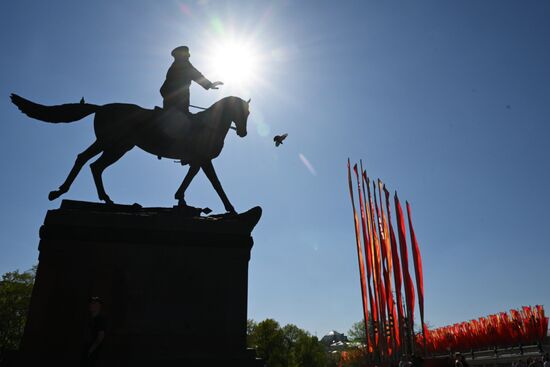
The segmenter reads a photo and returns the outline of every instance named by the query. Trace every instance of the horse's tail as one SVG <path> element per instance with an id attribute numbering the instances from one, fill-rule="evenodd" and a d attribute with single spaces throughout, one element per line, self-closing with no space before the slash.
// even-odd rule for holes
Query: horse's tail
<path id="1" fill-rule="evenodd" d="M 11 94 L 11 100 L 23 113 L 32 118 L 51 123 L 66 123 L 76 121 L 96 112 L 100 108 L 97 105 L 84 103 L 74 103 L 51 106 L 46 106 L 32 102 L 15 94 Z"/>

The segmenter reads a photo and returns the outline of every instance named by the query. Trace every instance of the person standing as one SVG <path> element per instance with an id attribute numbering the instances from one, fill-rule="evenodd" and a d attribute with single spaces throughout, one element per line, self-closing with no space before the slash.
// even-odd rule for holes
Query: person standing
<path id="1" fill-rule="evenodd" d="M 455 354 L 454 363 L 454 367 L 467 367 L 465 366 L 464 366 L 461 353 L 460 352 L 456 352 Z"/>
<path id="2" fill-rule="evenodd" d="M 105 336 L 105 319 L 101 312 L 102 304 L 102 300 L 98 297 L 90 297 L 88 305 L 90 318 L 89 319 L 88 328 L 84 347 L 82 352 L 81 365 L 83 367 L 92 367 L 96 365 Z"/>

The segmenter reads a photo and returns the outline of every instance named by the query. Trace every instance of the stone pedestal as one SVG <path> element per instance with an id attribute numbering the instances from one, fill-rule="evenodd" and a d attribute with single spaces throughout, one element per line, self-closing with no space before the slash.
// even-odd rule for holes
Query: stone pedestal
<path id="1" fill-rule="evenodd" d="M 262 365 L 246 347 L 247 297 L 248 263 L 253 242 L 251 232 L 262 214 L 259 206 L 235 217 L 188 217 L 184 212 L 170 208 L 142 208 L 131 206 L 109 206 L 84 202 L 64 201 L 59 209 L 49 211 L 40 232 L 40 257 L 27 325 L 21 347 L 21 365 L 78 366 L 88 320 L 87 300 L 91 296 L 100 296 L 104 301 L 102 311 L 107 321 L 106 334 L 98 366 L 159 366 Z"/>

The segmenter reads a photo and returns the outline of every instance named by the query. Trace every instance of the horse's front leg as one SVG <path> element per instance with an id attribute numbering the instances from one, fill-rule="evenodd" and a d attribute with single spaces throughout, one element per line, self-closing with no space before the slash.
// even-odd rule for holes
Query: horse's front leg
<path id="1" fill-rule="evenodd" d="M 186 203 L 184 198 L 186 190 L 193 179 L 198 172 L 200 168 L 200 165 L 193 165 L 191 164 L 187 173 L 182 183 L 175 194 L 175 199 L 178 200 L 178 205 L 181 206 L 186 206 Z"/>
<path id="2" fill-rule="evenodd" d="M 218 194 L 223 203 L 226 210 L 228 212 L 236 214 L 236 212 L 233 206 L 230 202 L 226 195 L 218 178 L 216 174 L 215 170 L 211 161 L 210 161 L 202 165 L 202 169 Z"/>

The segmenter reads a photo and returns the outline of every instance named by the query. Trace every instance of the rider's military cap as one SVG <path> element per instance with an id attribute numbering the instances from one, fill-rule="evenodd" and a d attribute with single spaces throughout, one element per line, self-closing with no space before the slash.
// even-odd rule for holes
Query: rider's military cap
<path id="1" fill-rule="evenodd" d="M 180 46 L 172 50 L 171 54 L 173 57 L 180 56 L 187 56 L 188 58 L 189 54 L 190 56 L 189 49 L 187 46 Z"/>

